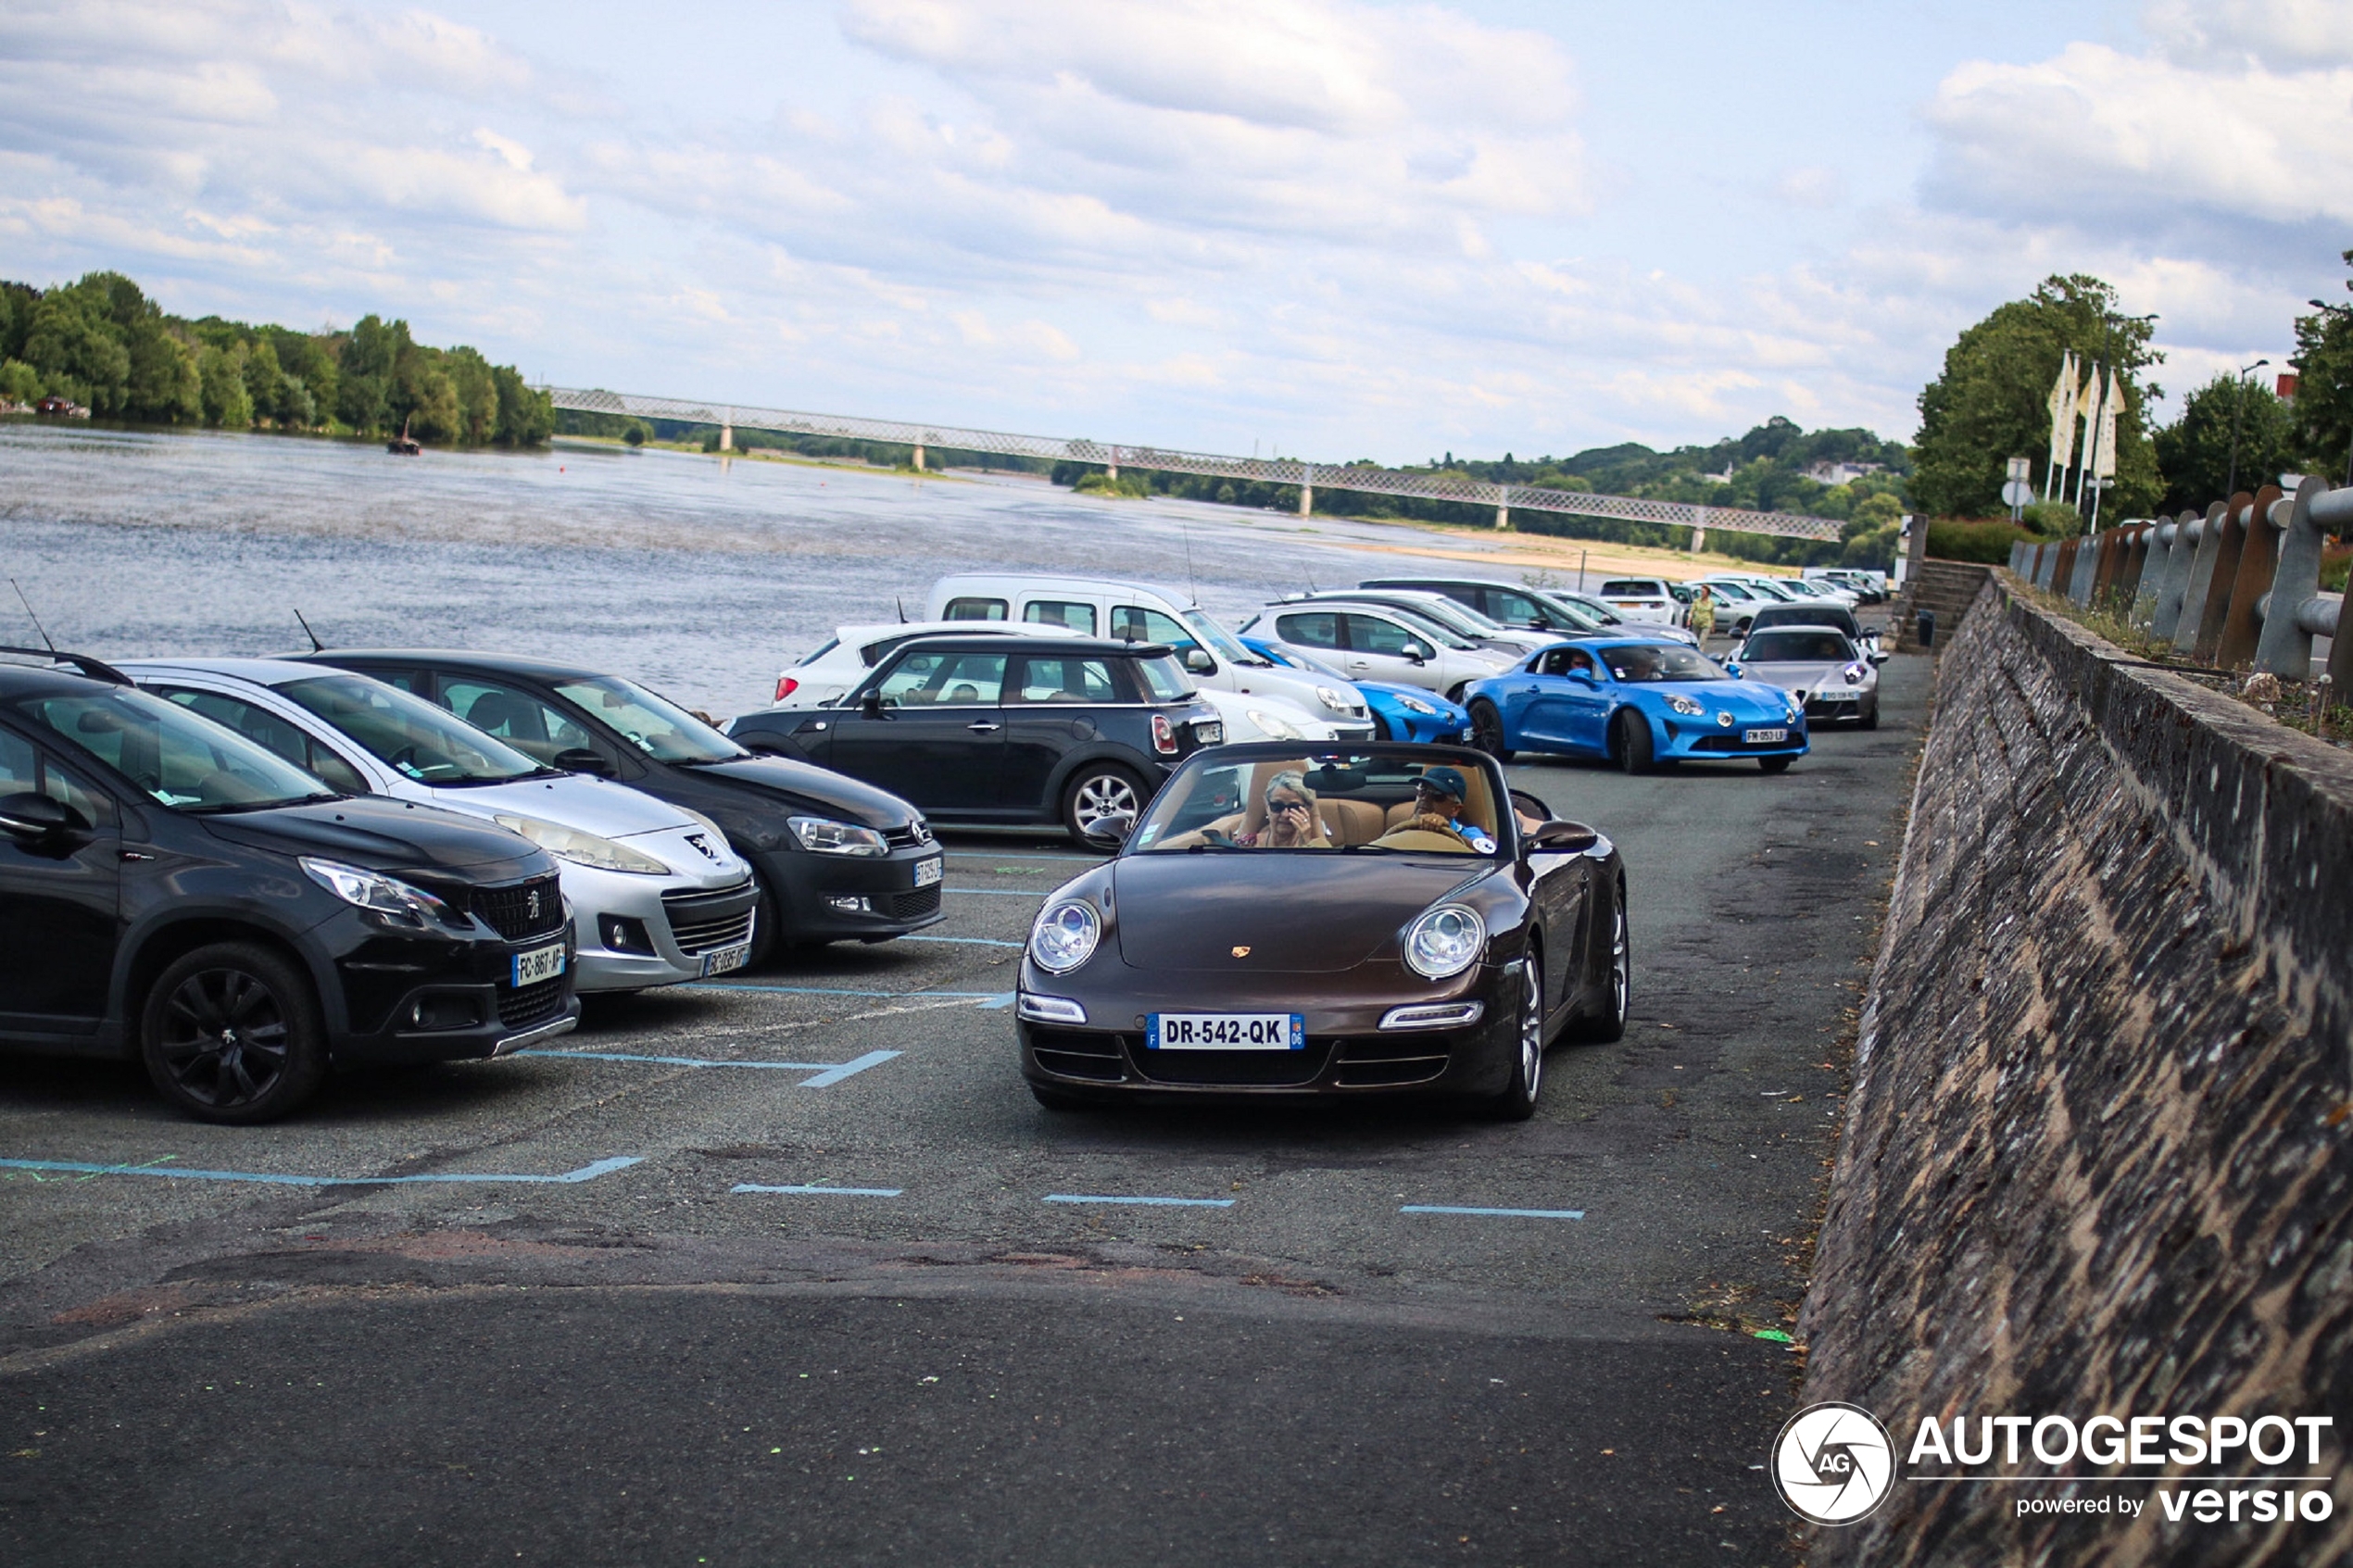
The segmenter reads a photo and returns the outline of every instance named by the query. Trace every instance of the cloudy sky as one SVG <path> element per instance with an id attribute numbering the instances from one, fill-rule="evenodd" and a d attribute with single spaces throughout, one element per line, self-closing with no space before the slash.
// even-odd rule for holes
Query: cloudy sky
<path id="1" fill-rule="evenodd" d="M 2353 232 L 2353 5 L 2345 0 L 1994 0 L 1897 6 L 1846 0 L 774 0 L 761 6 L 481 0 L 447 9 L 242 0 L 9 0 L 0 10 L 0 275 L 47 284 L 104 266 L 141 278 L 171 309 L 315 326 L 378 310 L 557 383 L 1210 449 L 1394 461 L 1715 439 L 1773 415 L 1911 434 L 1917 393 L 1958 329 L 2053 270 L 2091 270 L 2119 284 L 2130 312 L 2158 311 L 2165 384 L 2184 388 L 2233 358 L 2283 358 L 2304 299 L 2341 295 Z"/>

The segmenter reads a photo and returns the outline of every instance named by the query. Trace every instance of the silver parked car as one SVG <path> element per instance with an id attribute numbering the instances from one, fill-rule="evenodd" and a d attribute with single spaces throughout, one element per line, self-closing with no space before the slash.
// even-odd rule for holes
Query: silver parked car
<path id="1" fill-rule="evenodd" d="M 1751 633 L 1724 666 L 1733 675 L 1789 691 L 1803 703 L 1809 725 L 1842 723 L 1875 730 L 1879 721 L 1878 667 L 1886 655 L 1862 651 L 1843 633 L 1828 626 L 1800 625 L 1761 629 Z"/>

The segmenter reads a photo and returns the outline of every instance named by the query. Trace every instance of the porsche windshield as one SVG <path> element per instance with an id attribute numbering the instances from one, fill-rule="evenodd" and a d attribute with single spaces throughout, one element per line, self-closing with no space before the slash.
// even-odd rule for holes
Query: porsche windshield
<path id="1" fill-rule="evenodd" d="M 1218 760 L 1205 753 L 1164 786 L 1129 839 L 1131 852 L 1141 854 L 1282 851 L 1328 853 L 1371 852 L 1488 854 L 1498 852 L 1496 806 L 1484 771 L 1472 757 L 1330 754 Z"/>
<path id="2" fill-rule="evenodd" d="M 1851 662 L 1857 657 L 1845 636 L 1834 631 L 1794 630 L 1760 633 L 1752 637 L 1743 650 L 1746 661 L 1759 663 Z"/>
<path id="3" fill-rule="evenodd" d="M 1689 647 L 1679 645 L 1639 645 L 1597 649 L 1617 682 L 1640 684 L 1714 681 L 1729 678 L 1719 666 Z"/>

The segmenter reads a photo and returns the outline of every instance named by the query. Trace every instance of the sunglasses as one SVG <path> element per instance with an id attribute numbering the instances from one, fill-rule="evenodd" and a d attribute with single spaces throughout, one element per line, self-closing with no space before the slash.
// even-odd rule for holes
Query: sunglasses
<path id="1" fill-rule="evenodd" d="M 1293 800 L 1277 800 L 1268 802 L 1269 811 L 1294 811 L 1303 814 L 1308 812 L 1310 809 L 1305 802 Z"/>

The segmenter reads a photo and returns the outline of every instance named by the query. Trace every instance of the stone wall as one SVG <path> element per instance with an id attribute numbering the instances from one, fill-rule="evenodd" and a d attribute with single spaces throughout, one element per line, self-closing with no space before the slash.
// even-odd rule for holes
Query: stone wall
<path id="1" fill-rule="evenodd" d="M 1980 1563 L 2310 1562 L 2353 1560 L 2353 758 L 2140 661 L 2017 596 L 2006 571 L 1988 583 L 1941 658 L 1938 694 L 1886 933 L 1858 1039 L 1856 1073 L 1801 1336 L 1810 1348 L 1805 1400 L 1848 1399 L 1875 1412 L 1896 1438 L 1899 1473 L 1923 1415 L 2070 1414 L 2334 1415 L 2332 1519 L 2296 1526 L 2167 1523 L 2145 1481 L 2079 1483 L 2074 1492 L 2145 1501 L 2138 1519 L 2017 1517 L 2018 1498 L 2067 1496 L 2063 1486 L 1897 1482 L 1883 1506 L 1862 1524 L 1816 1532 L 1808 1562 Z M 2238 1459 L 2227 1474 L 2303 1474 Z"/>

